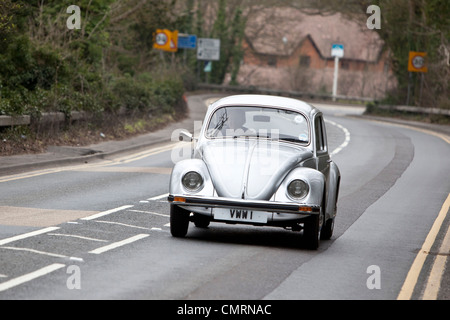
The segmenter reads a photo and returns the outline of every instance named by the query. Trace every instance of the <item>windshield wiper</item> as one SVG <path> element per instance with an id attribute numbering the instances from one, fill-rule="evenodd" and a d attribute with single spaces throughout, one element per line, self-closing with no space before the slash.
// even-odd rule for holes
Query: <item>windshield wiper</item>
<path id="1" fill-rule="evenodd" d="M 306 143 L 309 141 L 305 140 L 302 140 L 294 138 L 280 138 L 280 140 L 282 140 L 290 142 L 302 143 Z"/>
<path id="2" fill-rule="evenodd" d="M 245 134 L 247 135 L 237 135 L 233 136 L 233 139 L 235 139 L 239 137 L 248 138 L 254 137 L 259 138 L 265 138 L 270 139 L 270 137 L 266 135 L 262 135 L 258 134 L 251 135 Z"/>

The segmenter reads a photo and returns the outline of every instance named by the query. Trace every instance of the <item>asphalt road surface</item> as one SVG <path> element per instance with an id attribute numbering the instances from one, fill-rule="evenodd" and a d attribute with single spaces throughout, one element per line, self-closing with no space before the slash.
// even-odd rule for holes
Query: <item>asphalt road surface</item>
<path id="1" fill-rule="evenodd" d="M 196 228 L 192 223 L 185 239 L 172 238 L 169 229 L 169 206 L 166 200 L 173 159 L 179 155 L 174 142 L 158 144 L 142 151 L 100 161 L 0 177 L 0 300 L 19 299 L 279 299 L 449 299 L 449 271 L 445 267 L 449 252 L 448 215 L 450 184 L 450 142 L 446 136 L 417 128 L 361 118 L 362 108 L 316 104 L 325 114 L 330 152 L 341 170 L 342 180 L 334 235 L 331 240 L 322 241 L 318 251 L 304 249 L 302 233 L 267 227 L 240 226 L 213 223 L 206 229 Z M 190 97 L 190 103 L 206 110 L 204 99 Z"/>

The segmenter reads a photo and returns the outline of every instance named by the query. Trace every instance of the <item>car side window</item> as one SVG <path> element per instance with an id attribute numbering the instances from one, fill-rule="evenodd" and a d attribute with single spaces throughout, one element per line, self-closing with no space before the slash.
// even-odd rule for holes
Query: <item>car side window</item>
<path id="1" fill-rule="evenodd" d="M 316 146 L 316 150 L 317 152 L 326 151 L 325 133 L 323 120 L 322 116 L 316 116 L 315 121 L 315 130 Z"/>

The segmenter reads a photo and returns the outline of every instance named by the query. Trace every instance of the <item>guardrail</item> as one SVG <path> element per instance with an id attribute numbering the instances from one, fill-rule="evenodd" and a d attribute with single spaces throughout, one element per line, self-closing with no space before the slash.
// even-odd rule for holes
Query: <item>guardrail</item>
<path id="1" fill-rule="evenodd" d="M 294 91 L 277 90 L 273 89 L 251 86 L 220 85 L 210 84 L 206 84 L 202 83 L 197 85 L 197 89 L 208 90 L 214 90 L 224 92 L 248 93 L 265 94 L 283 96 L 297 98 L 303 98 L 325 100 L 332 100 L 333 96 L 330 94 L 323 94 Z M 376 100 L 372 98 L 338 95 L 336 95 L 336 100 L 340 100 L 362 102 L 373 102 Z"/>
<path id="2" fill-rule="evenodd" d="M 196 89 L 205 90 L 211 90 L 223 92 L 246 93 L 265 94 L 283 96 L 295 98 L 325 100 L 332 100 L 333 96 L 329 94 L 322 94 L 291 91 L 276 90 L 272 89 L 249 86 L 217 85 L 213 84 L 198 84 Z M 72 111 L 69 115 L 62 112 L 54 112 L 42 113 L 37 119 L 33 119 L 30 115 L 10 116 L 4 115 L 0 115 L 0 127 L 16 126 L 21 125 L 29 125 L 34 122 L 41 124 L 69 122 L 79 120 L 83 120 L 90 117 L 89 113 L 77 111 Z M 398 106 L 376 105 L 377 108 L 388 110 L 393 110 L 413 113 L 430 114 L 450 116 L 450 109 L 427 108 L 408 106 Z M 337 95 L 336 97 L 337 101 L 352 101 L 365 103 L 370 102 L 376 102 L 376 100 L 371 98 Z"/>
<path id="3" fill-rule="evenodd" d="M 0 115 L 0 127 L 16 126 L 23 125 L 29 125 L 34 122 L 41 124 L 56 123 L 60 123 L 69 121 L 82 120 L 86 119 L 89 113 L 76 111 L 72 111 L 69 116 L 62 112 L 50 112 L 42 113 L 39 117 L 35 119 L 28 115 L 9 116 L 5 115 Z"/>
<path id="4" fill-rule="evenodd" d="M 198 84 L 196 88 L 206 90 L 214 90 L 224 92 L 246 93 L 265 94 L 284 96 L 296 98 L 326 100 L 333 100 L 333 96 L 330 94 L 322 94 L 291 91 L 276 90 L 267 88 L 263 88 L 251 86 L 216 85 L 214 84 Z M 450 109 L 429 108 L 397 105 L 378 105 L 377 103 L 376 107 L 381 109 L 408 112 L 412 113 L 431 114 L 450 116 Z M 352 101 L 365 103 L 370 102 L 376 102 L 376 99 L 364 97 L 347 96 L 341 95 L 336 95 L 336 101 Z"/>
<path id="5" fill-rule="evenodd" d="M 384 105 L 377 105 L 376 108 L 387 110 L 403 111 L 404 112 L 415 113 L 428 114 L 441 115 L 450 116 L 450 109 L 431 108 L 427 108 L 410 106 L 406 106 L 398 105 L 394 106 Z"/>

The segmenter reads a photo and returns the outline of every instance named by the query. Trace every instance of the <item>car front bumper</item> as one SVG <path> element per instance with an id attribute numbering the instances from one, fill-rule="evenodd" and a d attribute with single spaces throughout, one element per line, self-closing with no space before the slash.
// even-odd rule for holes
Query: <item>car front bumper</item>
<path id="1" fill-rule="evenodd" d="M 258 200 L 236 199 L 217 197 L 199 197 L 183 195 L 175 195 L 169 194 L 168 199 L 169 203 L 185 207 L 186 206 L 216 208 L 227 208 L 232 209 L 253 210 L 270 212 L 298 214 L 315 215 L 320 213 L 320 206 L 307 204 L 278 202 Z"/>

